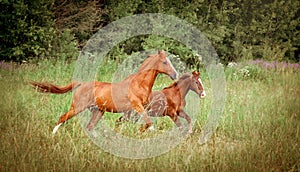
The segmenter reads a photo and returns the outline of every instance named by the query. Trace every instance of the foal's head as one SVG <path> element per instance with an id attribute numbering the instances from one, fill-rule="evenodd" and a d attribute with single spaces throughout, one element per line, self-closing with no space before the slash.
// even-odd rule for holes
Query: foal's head
<path id="1" fill-rule="evenodd" d="M 192 83 L 191 81 L 190 89 L 192 90 L 200 96 L 200 98 L 204 98 L 206 95 L 203 84 L 200 77 L 200 72 L 193 71 L 192 74 Z"/>
<path id="2" fill-rule="evenodd" d="M 163 50 L 158 50 L 158 53 L 154 55 L 150 55 L 148 59 L 146 60 L 144 65 L 142 65 L 140 69 L 153 69 L 159 72 L 159 73 L 163 73 L 169 76 L 170 76 L 170 78 L 174 80 L 175 79 L 177 78 L 178 74 L 173 65 L 167 56 L 165 51 Z"/>

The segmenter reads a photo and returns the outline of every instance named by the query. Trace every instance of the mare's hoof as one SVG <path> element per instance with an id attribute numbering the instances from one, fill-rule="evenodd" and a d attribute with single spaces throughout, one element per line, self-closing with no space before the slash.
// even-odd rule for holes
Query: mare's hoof
<path id="1" fill-rule="evenodd" d="M 142 133 L 145 132 L 148 127 L 147 125 L 143 125 L 140 129 L 141 134 Z"/>
<path id="2" fill-rule="evenodd" d="M 146 124 L 144 125 L 140 128 L 140 132 L 145 132 L 147 128 L 148 130 L 149 126 L 151 129 L 151 126 L 153 130 L 154 127 L 152 127 L 152 124 Z"/>
<path id="3" fill-rule="evenodd" d="M 153 125 L 152 124 L 149 128 L 150 131 L 155 131 L 155 129 Z"/>

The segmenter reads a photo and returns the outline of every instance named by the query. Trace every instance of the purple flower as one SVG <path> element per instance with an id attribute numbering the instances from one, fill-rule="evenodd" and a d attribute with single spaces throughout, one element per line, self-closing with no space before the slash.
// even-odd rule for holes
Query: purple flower
<path id="1" fill-rule="evenodd" d="M 11 65 L 2 61 L 0 61 L 0 68 L 4 70 L 9 70 L 11 67 Z"/>
<path id="2" fill-rule="evenodd" d="M 295 71 L 300 70 L 300 66 L 299 63 L 290 63 L 285 61 L 281 62 L 275 61 L 267 62 L 269 61 L 264 61 L 260 59 L 254 59 L 256 60 L 249 61 L 245 64 L 252 65 L 256 65 L 264 69 L 269 70 L 276 70 L 281 71 L 290 70 Z"/>
<path id="3" fill-rule="evenodd" d="M 271 64 L 267 62 L 265 62 L 264 61 L 263 66 L 265 69 L 269 69 L 272 68 Z"/>
<path id="4" fill-rule="evenodd" d="M 296 63 L 292 65 L 292 68 L 295 70 L 300 70 L 299 64 L 297 63 Z"/>

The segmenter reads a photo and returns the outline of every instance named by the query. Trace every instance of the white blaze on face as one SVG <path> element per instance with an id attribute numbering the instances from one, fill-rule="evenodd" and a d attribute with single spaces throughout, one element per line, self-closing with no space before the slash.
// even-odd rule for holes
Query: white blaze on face
<path id="1" fill-rule="evenodd" d="M 171 67 L 176 73 L 176 79 L 178 77 L 178 73 L 171 62 L 169 58 L 168 57 L 166 58 L 168 63 L 169 63 Z"/>
<path id="2" fill-rule="evenodd" d="M 200 98 L 204 98 L 206 95 L 204 88 L 204 86 L 201 79 L 199 78 L 198 80 L 202 86 L 203 90 L 203 91 L 200 96 Z"/>

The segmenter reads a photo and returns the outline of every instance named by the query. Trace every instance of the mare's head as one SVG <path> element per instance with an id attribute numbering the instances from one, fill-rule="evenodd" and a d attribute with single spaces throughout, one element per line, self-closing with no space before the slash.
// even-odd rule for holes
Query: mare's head
<path id="1" fill-rule="evenodd" d="M 199 98 L 204 98 L 206 95 L 204 88 L 204 86 L 201 80 L 200 76 L 200 72 L 193 71 L 192 74 L 191 79 L 192 77 L 192 83 L 191 81 L 190 89 L 196 93 L 201 97 Z"/>
<path id="2" fill-rule="evenodd" d="M 159 73 L 163 73 L 169 76 L 170 76 L 170 78 L 174 80 L 177 78 L 178 74 L 173 65 L 167 56 L 165 51 L 163 50 L 158 50 L 158 53 L 153 55 L 150 55 L 148 59 L 143 63 L 140 69 L 141 70 L 155 70 Z"/>

